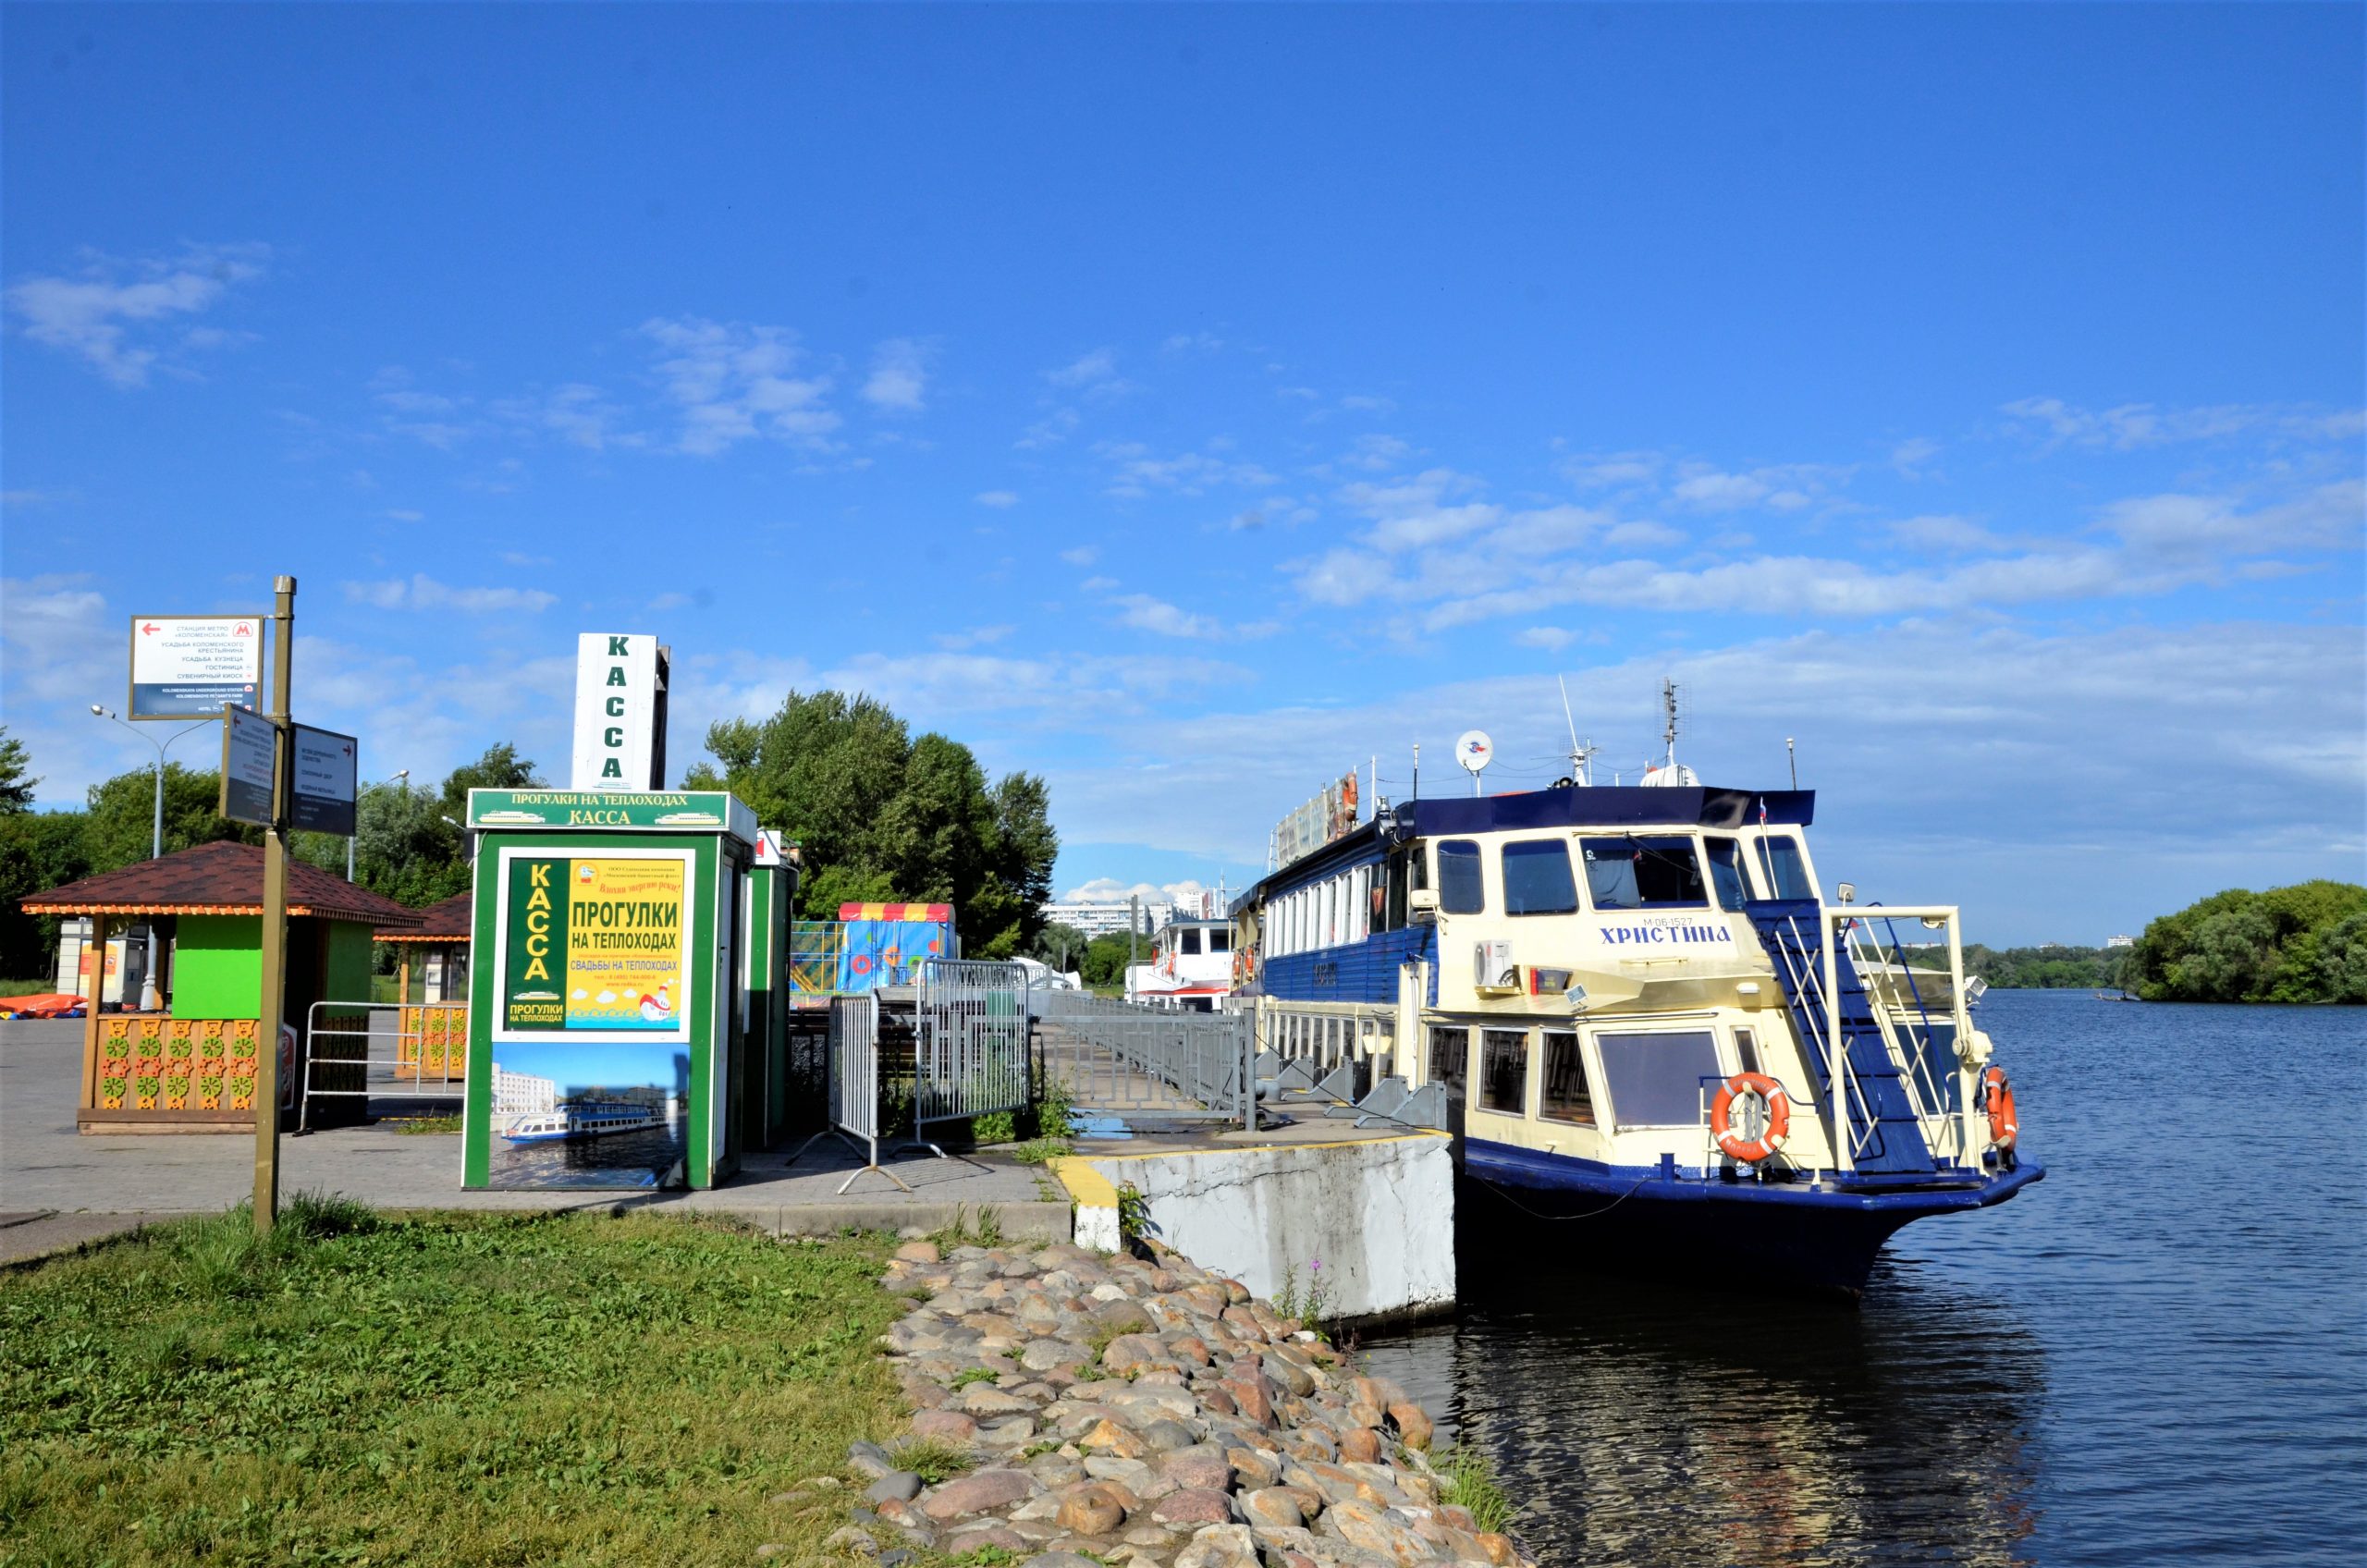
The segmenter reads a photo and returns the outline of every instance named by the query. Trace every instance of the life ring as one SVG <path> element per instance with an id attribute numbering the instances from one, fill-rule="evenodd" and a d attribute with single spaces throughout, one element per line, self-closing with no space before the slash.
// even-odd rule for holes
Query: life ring
<path id="1" fill-rule="evenodd" d="M 1789 1099 L 1782 1085 L 1771 1077 L 1758 1072 L 1740 1072 L 1723 1082 L 1711 1107 L 1711 1129 L 1721 1152 L 1739 1162 L 1754 1165 L 1770 1158 L 1784 1146 L 1788 1135 Z M 1765 1104 L 1766 1130 L 1756 1140 L 1746 1140 L 1732 1129 L 1730 1116 L 1735 1099 L 1746 1095 L 1756 1096 Z"/>
<path id="2" fill-rule="evenodd" d="M 2016 1103 L 2007 1075 L 2001 1067 L 1991 1065 L 1983 1073 L 1983 1097 L 1992 1145 L 2001 1150 L 2012 1150 L 2017 1141 L 2018 1130 Z"/>

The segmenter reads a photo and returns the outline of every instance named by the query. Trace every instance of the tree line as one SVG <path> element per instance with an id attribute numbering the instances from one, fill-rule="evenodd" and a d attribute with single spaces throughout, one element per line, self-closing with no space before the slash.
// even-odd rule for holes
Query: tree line
<path id="1" fill-rule="evenodd" d="M 2126 983 L 2146 1000 L 2222 1002 L 2367 1003 L 2367 888 L 2326 880 L 2316 880 L 2263 892 L 2237 889 L 2221 892 L 2151 923 L 2131 952 Z"/>

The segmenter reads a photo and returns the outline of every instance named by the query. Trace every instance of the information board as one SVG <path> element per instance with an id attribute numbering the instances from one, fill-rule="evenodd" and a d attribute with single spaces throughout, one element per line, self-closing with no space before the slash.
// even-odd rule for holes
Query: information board
<path id="1" fill-rule="evenodd" d="M 138 721 L 212 717 L 235 705 L 252 707 L 258 704 L 263 668 L 264 617 L 161 615 L 131 618 L 128 717 Z"/>
<path id="2" fill-rule="evenodd" d="M 218 813 L 228 820 L 266 827 L 273 824 L 272 797 L 276 726 L 269 719 L 242 705 L 223 709 L 224 727 L 221 795 Z"/>
<path id="3" fill-rule="evenodd" d="M 298 829 L 349 836 L 355 832 L 358 755 L 356 738 L 299 724 L 293 727 L 292 741 L 290 824 Z"/>

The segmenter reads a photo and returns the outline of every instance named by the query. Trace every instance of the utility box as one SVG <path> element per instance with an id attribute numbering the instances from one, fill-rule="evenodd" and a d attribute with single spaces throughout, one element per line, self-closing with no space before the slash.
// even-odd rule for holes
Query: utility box
<path id="1" fill-rule="evenodd" d="M 798 850 L 776 829 L 761 829 L 757 836 L 746 890 L 747 922 L 751 935 L 746 950 L 743 982 L 749 1011 L 746 1033 L 750 1045 L 750 1064 L 744 1085 L 747 1141 L 755 1147 L 771 1148 L 786 1137 L 790 1121 L 790 997 L 788 989 L 788 952 L 800 872 Z"/>
<path id="2" fill-rule="evenodd" d="M 758 920 L 751 875 L 759 835 L 752 810 L 727 792 L 597 792 L 479 790 L 471 791 L 468 826 L 476 836 L 463 1186 L 470 1189 L 708 1188 L 738 1169 L 750 1107 L 751 986 Z"/>

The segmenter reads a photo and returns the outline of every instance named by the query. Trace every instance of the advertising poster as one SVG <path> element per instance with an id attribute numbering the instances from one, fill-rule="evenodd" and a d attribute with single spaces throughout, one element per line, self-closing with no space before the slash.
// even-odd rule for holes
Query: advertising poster
<path id="1" fill-rule="evenodd" d="M 688 854 L 505 855 L 501 940 L 491 1078 L 489 1184 L 497 1188 L 652 1187 L 677 1179 L 686 1146 L 692 863 Z"/>

